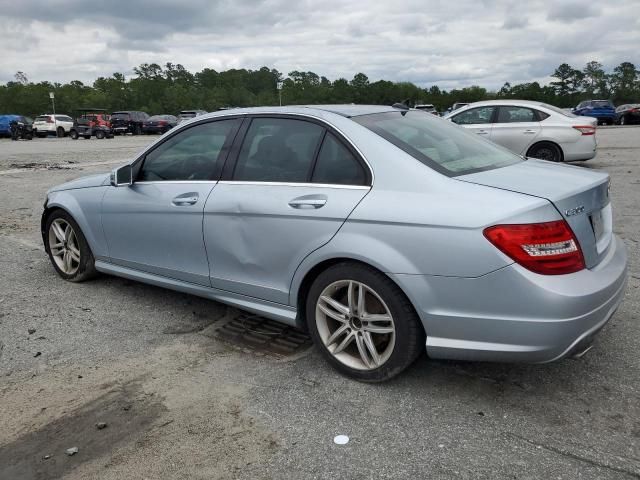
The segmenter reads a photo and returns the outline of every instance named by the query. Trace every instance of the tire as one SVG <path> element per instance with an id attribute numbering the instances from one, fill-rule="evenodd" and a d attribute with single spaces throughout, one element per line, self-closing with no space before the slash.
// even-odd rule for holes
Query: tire
<path id="1" fill-rule="evenodd" d="M 134 136 L 135 135 L 140 135 L 142 133 L 140 125 L 135 125 L 132 132 Z"/>
<path id="2" fill-rule="evenodd" d="M 96 276 L 95 261 L 89 246 L 81 230 L 73 218 L 65 211 L 56 208 L 46 219 L 45 247 L 54 268 L 60 277 L 70 282 L 81 282 Z M 71 227 L 71 234 L 65 227 Z"/>
<path id="3" fill-rule="evenodd" d="M 25 135 L 25 139 L 28 140 L 32 140 L 33 138 L 33 134 L 31 133 L 29 133 Z"/>
<path id="4" fill-rule="evenodd" d="M 315 278 L 307 296 L 305 309 L 308 328 L 312 339 L 328 362 L 341 373 L 356 380 L 374 383 L 388 380 L 399 374 L 415 361 L 425 348 L 425 334 L 420 321 L 411 303 L 397 285 L 386 275 L 366 265 L 353 262 L 343 262 L 330 267 Z M 358 298 L 364 298 L 363 315 L 357 312 Z M 348 306 L 349 289 L 353 292 L 352 308 Z M 379 320 L 366 320 L 376 313 Z M 330 298 L 333 303 L 327 303 L 323 298 Z M 372 346 L 376 353 L 377 359 L 372 355 Z M 333 306 L 338 302 L 341 310 Z M 374 333 L 373 329 L 381 330 Z"/>
<path id="5" fill-rule="evenodd" d="M 105 138 L 105 134 L 104 131 L 100 130 L 96 130 L 95 135 L 96 139 L 103 139 Z"/>
<path id="6" fill-rule="evenodd" d="M 627 121 L 626 115 L 622 115 L 619 122 L 620 125 L 627 125 L 628 123 L 628 119 Z"/>
<path id="7" fill-rule="evenodd" d="M 79 138 L 78 132 L 74 129 L 73 128 L 70 132 L 70 135 L 71 139 L 76 140 Z"/>
<path id="8" fill-rule="evenodd" d="M 549 142 L 538 142 L 528 149 L 526 157 L 530 157 L 545 160 L 556 162 L 563 162 L 563 155 L 562 151 L 559 146 L 553 143 Z"/>
<path id="9" fill-rule="evenodd" d="M 56 135 L 58 138 L 62 138 L 65 136 L 65 132 L 63 127 L 58 127 L 56 131 Z"/>

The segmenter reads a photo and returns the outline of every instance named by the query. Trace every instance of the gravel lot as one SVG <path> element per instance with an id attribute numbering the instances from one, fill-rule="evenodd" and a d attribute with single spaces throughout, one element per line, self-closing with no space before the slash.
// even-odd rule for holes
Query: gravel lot
<path id="1" fill-rule="evenodd" d="M 598 129 L 599 155 L 581 166 L 611 173 L 615 231 L 625 240 L 630 256 L 630 276 L 625 301 L 597 339 L 595 348 L 583 358 L 541 366 L 429 361 L 425 356 L 400 378 L 382 385 L 367 385 L 344 379 L 329 368 L 313 348 L 293 357 L 278 358 L 214 338 L 215 326 L 236 313 L 223 305 L 104 275 L 86 284 L 69 284 L 58 278 L 43 251 L 38 229 L 46 188 L 83 175 L 107 170 L 131 157 L 155 137 L 117 137 L 112 140 L 37 139 L 32 142 L 0 140 L 0 422 L 0 479 L 89 478 L 121 479 L 164 478 L 214 479 L 321 478 L 370 479 L 393 478 L 516 478 L 593 479 L 640 478 L 640 256 L 640 127 Z M 340 433 L 351 437 L 347 446 L 334 445 L 332 438 Z M 64 452 L 72 446 L 80 450 L 71 457 Z M 107 428 L 96 429 L 96 422 L 106 422 Z"/>

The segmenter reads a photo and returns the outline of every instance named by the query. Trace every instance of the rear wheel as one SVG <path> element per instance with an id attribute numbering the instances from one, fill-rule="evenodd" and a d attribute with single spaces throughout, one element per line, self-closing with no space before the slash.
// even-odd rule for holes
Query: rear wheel
<path id="1" fill-rule="evenodd" d="M 104 131 L 100 130 L 97 130 L 95 133 L 96 140 L 97 139 L 102 139 L 106 136 L 105 135 Z"/>
<path id="2" fill-rule="evenodd" d="M 56 271 L 63 279 L 74 282 L 81 282 L 97 275 L 94 258 L 85 237 L 74 219 L 66 212 L 62 210 L 55 210 L 48 216 L 46 224 L 46 233 L 47 249 L 51 261 Z"/>
<path id="3" fill-rule="evenodd" d="M 58 127 L 56 131 L 56 135 L 58 138 L 62 138 L 65 136 L 65 132 L 63 127 Z"/>
<path id="4" fill-rule="evenodd" d="M 545 160 L 556 162 L 561 162 L 563 159 L 562 151 L 558 146 L 550 142 L 540 142 L 530 147 L 527 153 L 527 157 L 530 157 Z"/>
<path id="5" fill-rule="evenodd" d="M 140 125 L 135 125 L 134 129 L 133 130 L 133 135 L 140 135 L 142 133 Z"/>
<path id="6" fill-rule="evenodd" d="M 379 382 L 387 380 L 401 373 L 424 351 L 425 335 L 419 319 L 407 297 L 386 275 L 368 266 L 355 263 L 341 263 L 331 267 L 320 274 L 313 283 L 306 300 L 306 315 L 308 327 L 312 338 L 330 364 L 343 374 L 358 380 L 368 382 Z"/>
<path id="7" fill-rule="evenodd" d="M 79 138 L 78 132 L 74 129 L 73 128 L 70 132 L 70 135 L 71 139 L 76 140 Z"/>
<path id="8" fill-rule="evenodd" d="M 621 115 L 620 122 L 619 120 L 620 125 L 626 125 L 628 122 L 626 116 L 627 115 L 623 115 L 622 117 Z"/>

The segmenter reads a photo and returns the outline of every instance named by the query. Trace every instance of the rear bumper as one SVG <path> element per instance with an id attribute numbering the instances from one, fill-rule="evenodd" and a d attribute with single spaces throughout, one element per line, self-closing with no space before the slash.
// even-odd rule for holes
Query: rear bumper
<path id="1" fill-rule="evenodd" d="M 594 158 L 596 154 L 597 146 L 596 135 L 582 135 L 575 143 L 565 143 L 561 145 L 563 152 L 564 161 L 579 161 L 588 160 Z"/>
<path id="2" fill-rule="evenodd" d="M 422 320 L 427 336 L 427 353 L 434 358 L 472 360 L 543 363 L 578 354 L 587 347 L 591 339 L 606 323 L 618 307 L 623 297 L 627 276 L 627 256 L 625 246 L 619 238 L 613 236 L 612 243 L 606 256 L 595 268 L 568 275 L 548 276 L 535 274 L 515 264 L 476 278 L 439 277 L 416 275 L 390 275 L 408 295 Z"/>

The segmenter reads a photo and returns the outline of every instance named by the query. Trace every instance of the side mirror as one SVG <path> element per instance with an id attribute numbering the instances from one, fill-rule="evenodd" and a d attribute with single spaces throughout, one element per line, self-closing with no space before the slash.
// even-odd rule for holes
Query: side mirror
<path id="1" fill-rule="evenodd" d="M 128 186 L 132 185 L 133 181 L 132 173 L 132 169 L 131 165 L 126 165 L 112 170 L 111 175 L 111 185 L 116 187 L 123 186 Z"/>

